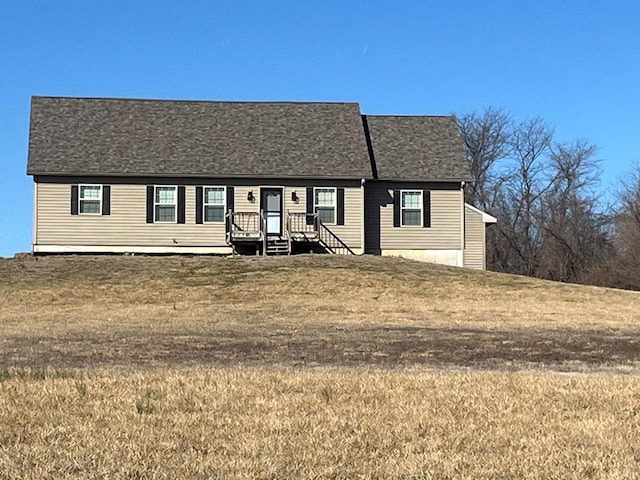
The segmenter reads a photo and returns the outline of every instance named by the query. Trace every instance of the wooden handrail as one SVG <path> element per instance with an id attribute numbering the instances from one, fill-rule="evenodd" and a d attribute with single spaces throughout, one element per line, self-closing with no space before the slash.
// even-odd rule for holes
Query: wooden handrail
<path id="1" fill-rule="evenodd" d="M 259 214 L 260 216 L 260 226 L 262 234 L 262 241 L 263 245 L 262 248 L 262 252 L 263 256 L 267 256 L 267 243 L 266 224 L 266 220 L 263 209 L 261 209 Z"/>
<path id="2" fill-rule="evenodd" d="M 338 237 L 325 225 L 324 225 L 320 219 L 318 219 L 319 233 L 319 239 L 321 244 L 330 251 L 335 254 L 341 253 L 345 254 L 356 255 L 347 244 L 346 244 Z"/>
<path id="3" fill-rule="evenodd" d="M 346 254 L 355 255 L 352 249 L 345 243 L 321 221 L 317 213 L 288 212 L 283 235 L 287 241 L 289 254 L 292 248 L 292 239 L 317 241 L 331 254 Z M 232 244 L 239 240 L 261 241 L 262 245 L 262 253 L 266 254 L 268 241 L 266 218 L 263 210 L 256 212 L 241 212 L 229 210 L 225 217 L 227 224 L 227 243 Z"/>
<path id="4" fill-rule="evenodd" d="M 260 213 L 256 212 L 244 212 L 229 210 L 225 217 L 227 225 L 227 239 L 229 243 L 235 238 L 262 238 L 264 232 L 260 219 Z"/>
<path id="5" fill-rule="evenodd" d="M 318 229 L 318 217 L 317 213 L 293 212 L 288 212 L 287 230 L 291 234 L 297 234 L 305 236 L 309 234 L 317 235 Z"/>

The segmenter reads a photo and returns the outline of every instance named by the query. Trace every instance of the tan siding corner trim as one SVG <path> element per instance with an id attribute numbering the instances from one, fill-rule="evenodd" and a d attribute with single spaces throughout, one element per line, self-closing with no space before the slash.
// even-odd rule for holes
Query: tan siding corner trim
<path id="1" fill-rule="evenodd" d="M 34 247 L 37 243 L 38 218 L 37 212 L 38 212 L 37 204 L 38 202 L 38 185 L 34 180 L 33 187 L 33 202 L 32 209 L 33 207 L 32 218 L 32 252 Z"/>

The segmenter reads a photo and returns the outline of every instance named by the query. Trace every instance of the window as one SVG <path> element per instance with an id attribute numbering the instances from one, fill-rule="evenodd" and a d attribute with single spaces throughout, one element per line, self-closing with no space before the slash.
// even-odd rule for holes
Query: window
<path id="1" fill-rule="evenodd" d="M 401 226 L 422 226 L 422 208 L 423 204 L 422 199 L 422 191 L 401 191 Z"/>
<path id="2" fill-rule="evenodd" d="M 111 185 L 93 185 L 87 184 L 83 185 L 73 184 L 70 187 L 70 215 L 101 215 L 106 216 L 110 215 L 110 201 Z"/>
<path id="3" fill-rule="evenodd" d="M 314 210 L 318 215 L 319 220 L 323 223 L 328 224 L 336 224 L 336 188 L 314 188 Z"/>
<path id="4" fill-rule="evenodd" d="M 102 212 L 101 204 L 102 198 L 102 185 L 79 185 L 79 214 L 95 214 L 100 215 Z"/>
<path id="5" fill-rule="evenodd" d="M 225 210 L 225 187 L 204 187 L 203 191 L 204 199 L 203 197 L 204 219 L 205 222 L 224 222 Z"/>
<path id="6" fill-rule="evenodd" d="M 177 196 L 176 192 L 177 188 L 174 186 L 155 186 L 154 203 L 154 222 L 176 222 L 176 214 Z"/>

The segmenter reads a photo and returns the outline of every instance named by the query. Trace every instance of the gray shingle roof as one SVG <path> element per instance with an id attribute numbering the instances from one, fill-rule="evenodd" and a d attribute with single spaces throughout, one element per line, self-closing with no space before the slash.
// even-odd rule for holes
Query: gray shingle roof
<path id="1" fill-rule="evenodd" d="M 36 175 L 188 176 L 201 177 L 295 177 L 318 178 L 373 178 L 375 173 L 368 153 L 363 117 L 368 125 L 378 178 L 389 180 L 468 180 L 469 173 L 458 128 L 454 117 L 361 116 L 357 103 L 234 102 L 51 97 L 32 97 L 27 174 Z"/>
<path id="2" fill-rule="evenodd" d="M 466 181 L 470 180 L 470 173 L 455 116 L 375 116 L 365 115 L 367 125 L 368 124 L 373 153 L 377 169 L 378 178 L 382 180 L 405 180 L 409 179 Z"/>
<path id="3" fill-rule="evenodd" d="M 49 97 L 32 97 L 28 166 L 28 174 L 108 175 L 237 176 L 371 178 L 371 167 L 359 107 L 356 103 L 287 103 L 186 101 Z"/>

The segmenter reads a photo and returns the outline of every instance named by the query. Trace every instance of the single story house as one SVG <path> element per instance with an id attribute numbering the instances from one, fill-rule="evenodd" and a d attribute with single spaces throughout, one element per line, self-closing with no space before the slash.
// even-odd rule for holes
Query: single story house
<path id="1" fill-rule="evenodd" d="M 184 253 L 219 254 L 244 253 L 283 254 L 308 251 L 324 251 L 329 253 L 397 255 L 432 262 L 477 268 L 485 268 L 484 226 L 496 219 L 464 203 L 464 184 L 471 179 L 456 121 L 453 116 L 386 116 L 361 114 L 358 103 L 302 102 L 238 102 L 49 97 L 32 97 L 27 172 L 34 180 L 33 253 Z"/>

